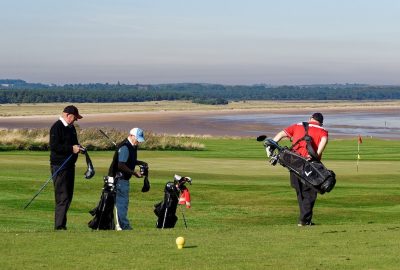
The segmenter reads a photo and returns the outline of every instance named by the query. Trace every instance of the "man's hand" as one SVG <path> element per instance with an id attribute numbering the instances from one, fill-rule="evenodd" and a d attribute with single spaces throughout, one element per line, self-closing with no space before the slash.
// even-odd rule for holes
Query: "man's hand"
<path id="1" fill-rule="evenodd" d="M 79 145 L 73 145 L 73 149 L 72 150 L 74 154 L 78 154 L 81 150 L 81 146 Z"/>
<path id="2" fill-rule="evenodd" d="M 138 178 L 142 178 L 144 176 L 139 172 L 134 171 L 133 174 L 134 176 Z"/>

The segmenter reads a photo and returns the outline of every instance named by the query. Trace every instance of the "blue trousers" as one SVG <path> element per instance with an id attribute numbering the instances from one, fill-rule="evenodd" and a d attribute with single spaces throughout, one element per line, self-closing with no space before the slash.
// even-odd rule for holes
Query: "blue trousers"
<path id="1" fill-rule="evenodd" d="M 116 185 L 116 205 L 118 217 L 118 221 L 120 226 L 122 230 L 131 230 L 132 228 L 127 217 L 128 211 L 129 201 L 129 197 L 130 185 L 129 180 L 119 179 Z"/>

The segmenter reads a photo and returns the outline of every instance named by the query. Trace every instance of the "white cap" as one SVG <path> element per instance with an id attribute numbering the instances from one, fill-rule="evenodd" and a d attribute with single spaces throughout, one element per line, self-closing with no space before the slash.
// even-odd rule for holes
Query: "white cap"
<path id="1" fill-rule="evenodd" d="M 143 142 L 145 141 L 144 134 L 143 130 L 139 128 L 134 128 L 132 129 L 131 129 L 129 134 L 135 136 L 137 141 L 139 142 Z"/>

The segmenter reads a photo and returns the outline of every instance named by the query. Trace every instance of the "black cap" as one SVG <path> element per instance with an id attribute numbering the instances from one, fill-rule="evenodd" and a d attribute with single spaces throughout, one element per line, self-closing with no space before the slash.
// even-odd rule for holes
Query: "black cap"
<path id="1" fill-rule="evenodd" d="M 324 119 L 322 114 L 318 112 L 318 113 L 311 114 L 313 115 L 311 117 L 316 120 L 321 124 L 323 124 L 323 119 Z"/>
<path id="2" fill-rule="evenodd" d="M 64 113 L 73 114 L 77 119 L 81 119 L 82 117 L 79 113 L 78 109 L 76 109 L 78 108 L 72 105 L 68 105 L 70 106 L 65 107 L 63 111 Z"/>

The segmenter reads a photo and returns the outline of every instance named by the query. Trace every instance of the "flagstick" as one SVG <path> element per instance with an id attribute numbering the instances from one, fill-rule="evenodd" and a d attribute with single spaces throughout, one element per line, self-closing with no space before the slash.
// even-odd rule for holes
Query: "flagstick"
<path id="1" fill-rule="evenodd" d="M 357 162 L 357 173 L 358 171 L 359 165 L 359 161 L 360 157 L 359 154 L 360 148 L 360 144 L 358 140 L 358 147 Z"/>

